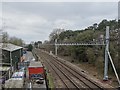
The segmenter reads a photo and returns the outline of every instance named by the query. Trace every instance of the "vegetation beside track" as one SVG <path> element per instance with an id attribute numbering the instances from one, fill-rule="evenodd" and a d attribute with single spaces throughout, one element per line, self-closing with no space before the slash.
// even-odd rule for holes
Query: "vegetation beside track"
<path id="1" fill-rule="evenodd" d="M 53 79 L 50 73 L 47 72 L 47 76 L 48 84 L 48 88 L 52 90 L 55 88 L 54 85 Z"/>

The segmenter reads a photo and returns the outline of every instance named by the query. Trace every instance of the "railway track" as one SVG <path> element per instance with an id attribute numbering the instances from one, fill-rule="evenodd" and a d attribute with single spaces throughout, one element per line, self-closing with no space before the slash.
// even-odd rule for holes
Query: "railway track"
<path id="1" fill-rule="evenodd" d="M 74 88 L 78 89 L 83 88 L 88 88 L 90 90 L 96 89 L 100 90 L 104 90 L 103 89 L 100 85 L 96 85 L 98 84 L 90 80 L 77 71 L 73 68 L 72 68 L 68 65 L 61 61 L 56 58 L 53 57 L 44 52 L 38 51 L 41 56 L 46 62 L 46 64 L 50 66 L 59 77 L 66 87 L 67 88 Z"/>
<path id="2" fill-rule="evenodd" d="M 91 85 L 93 89 L 94 88 L 101 88 L 101 89 L 103 88 L 96 83 L 92 81 L 86 77 L 84 76 L 73 68 L 71 68 L 71 67 L 67 65 L 63 62 L 53 57 L 51 57 L 54 61 L 55 59 L 56 64 L 61 65 L 63 67 L 73 75 L 74 76 L 81 81 L 87 86 L 90 88 L 92 88 L 90 87 Z M 89 84 L 84 83 L 83 80 L 88 83 Z M 58 63 L 59 63 L 60 64 L 58 64 Z M 71 72 L 72 72 L 73 73 L 71 73 Z M 81 78 L 78 78 L 79 77 Z"/>
<path id="3" fill-rule="evenodd" d="M 53 77 L 54 75 L 53 80 L 54 78 L 54 84 L 55 88 L 67 88 L 67 87 L 60 76 L 57 72 L 51 65 L 51 63 L 50 65 L 48 60 L 46 63 L 45 59 L 46 60 L 42 54 L 38 52 L 36 52 L 40 54 L 40 58 L 43 60 L 45 60 L 41 62 L 44 63 L 44 64 L 47 69 L 49 73 L 50 71 L 50 75 L 51 73 Z"/>
<path id="4" fill-rule="evenodd" d="M 80 88 L 62 71 L 60 69 L 58 69 L 58 67 L 55 66 L 53 63 L 51 63 L 51 61 L 50 62 L 48 58 L 45 58 L 45 56 L 44 55 L 41 55 L 42 59 L 44 59 L 47 66 L 49 65 L 52 68 L 52 71 L 54 71 L 61 81 L 61 80 L 65 87 L 62 87 L 62 88 Z M 58 87 L 57 85 L 56 87 Z M 51 69 L 50 70 L 51 70 Z M 53 73 L 53 72 L 52 72 Z"/>
<path id="5" fill-rule="evenodd" d="M 50 62 L 48 62 L 47 60 L 45 61 L 49 64 L 59 77 L 66 87 L 67 88 L 76 88 L 77 86 L 78 85 L 74 84 L 75 83 L 71 81 L 73 80 L 69 80 L 71 79 L 63 72 L 59 69 L 57 68 L 59 67 L 57 67 L 53 64 Z"/>

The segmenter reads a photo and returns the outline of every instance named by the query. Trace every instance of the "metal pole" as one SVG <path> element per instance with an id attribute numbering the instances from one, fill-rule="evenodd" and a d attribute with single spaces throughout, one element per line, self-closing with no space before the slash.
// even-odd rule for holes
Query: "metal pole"
<path id="1" fill-rule="evenodd" d="M 11 69 L 13 73 L 12 61 L 12 55 L 10 50 L 10 57 Z"/>
<path id="2" fill-rule="evenodd" d="M 106 41 L 105 54 L 105 61 L 104 72 L 104 76 L 103 80 L 108 80 L 108 56 L 107 51 L 109 51 L 109 26 L 106 26 Z"/>
<path id="3" fill-rule="evenodd" d="M 57 44 L 57 39 L 55 39 L 55 55 L 57 55 L 57 51 L 58 47 L 56 44 Z"/>
<path id="4" fill-rule="evenodd" d="M 10 72 L 10 68 L 9 70 L 9 78 L 10 80 L 11 73 Z"/>
<path id="5" fill-rule="evenodd" d="M 20 60 L 19 58 L 20 61 L 18 62 L 21 62 L 21 58 L 22 54 L 21 56 L 22 49 L 20 49 Z"/>

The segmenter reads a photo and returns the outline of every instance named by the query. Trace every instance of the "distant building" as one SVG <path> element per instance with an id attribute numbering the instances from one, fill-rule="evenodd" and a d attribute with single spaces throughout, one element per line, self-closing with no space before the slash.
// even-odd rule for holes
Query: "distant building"
<path id="1" fill-rule="evenodd" d="M 96 23 L 94 24 L 93 25 L 93 29 L 96 30 L 98 26 L 98 24 Z"/>

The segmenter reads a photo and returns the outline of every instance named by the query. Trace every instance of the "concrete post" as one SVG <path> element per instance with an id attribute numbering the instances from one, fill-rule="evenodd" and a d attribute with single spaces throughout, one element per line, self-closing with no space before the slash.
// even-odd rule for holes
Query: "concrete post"
<path id="1" fill-rule="evenodd" d="M 104 72 L 104 76 L 103 80 L 108 80 L 108 53 L 107 53 L 109 50 L 109 26 L 106 26 L 106 40 L 105 53 L 105 61 Z"/>
<path id="2" fill-rule="evenodd" d="M 57 55 L 57 51 L 58 47 L 56 44 L 57 44 L 57 38 L 55 41 L 55 55 Z"/>

